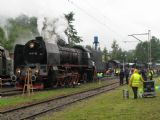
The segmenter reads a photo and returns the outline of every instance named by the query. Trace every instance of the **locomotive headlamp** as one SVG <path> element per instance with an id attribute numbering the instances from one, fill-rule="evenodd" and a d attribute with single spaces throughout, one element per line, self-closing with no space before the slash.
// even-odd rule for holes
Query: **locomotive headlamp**
<path id="1" fill-rule="evenodd" d="M 16 71 L 17 74 L 20 74 L 21 71 L 20 68 L 17 68 Z"/>
<path id="2" fill-rule="evenodd" d="M 39 73 L 39 69 L 36 69 L 35 72 L 36 74 Z"/>
<path id="3" fill-rule="evenodd" d="M 34 48 L 34 43 L 30 43 L 29 46 L 30 48 Z"/>

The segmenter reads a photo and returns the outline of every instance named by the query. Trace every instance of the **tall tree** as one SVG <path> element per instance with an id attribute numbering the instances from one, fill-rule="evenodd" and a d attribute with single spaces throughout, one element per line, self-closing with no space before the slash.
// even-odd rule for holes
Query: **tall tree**
<path id="1" fill-rule="evenodd" d="M 135 50 L 128 50 L 130 51 L 125 51 L 125 62 L 130 63 L 134 62 L 135 56 Z"/>
<path id="2" fill-rule="evenodd" d="M 135 55 L 138 61 L 138 62 L 145 63 L 148 61 L 148 42 L 146 41 L 144 42 L 139 43 L 136 47 L 135 54 Z"/>
<path id="3" fill-rule="evenodd" d="M 151 56 L 152 62 L 155 62 L 160 61 L 160 40 L 157 38 L 153 36 L 153 38 L 152 36 L 150 43 L 151 41 Z"/>
<path id="4" fill-rule="evenodd" d="M 103 58 L 105 62 L 107 62 L 109 55 L 108 57 L 108 52 L 106 48 L 106 46 L 103 50 L 103 55 L 104 57 Z"/>
<path id="5" fill-rule="evenodd" d="M 112 49 L 111 55 L 111 59 L 122 60 L 123 56 L 122 50 L 117 43 L 117 42 L 118 41 L 114 40 L 111 47 Z"/>
<path id="6" fill-rule="evenodd" d="M 83 41 L 81 38 L 81 37 L 78 36 L 78 33 L 74 27 L 73 22 L 75 21 L 74 17 L 74 13 L 72 12 L 68 13 L 70 14 L 65 14 L 65 17 L 68 22 L 68 27 L 65 32 L 65 33 L 68 37 L 68 42 L 70 45 L 74 45 L 75 43 L 79 43 Z"/>
<path id="7" fill-rule="evenodd" d="M 0 27 L 0 45 L 4 46 L 2 47 L 7 47 L 3 45 L 6 45 L 6 39 L 4 30 Z"/>
<path id="8" fill-rule="evenodd" d="M 5 46 L 5 48 L 9 50 L 9 51 L 13 49 L 13 43 L 14 45 L 15 41 L 20 40 L 24 42 L 25 43 L 26 41 L 24 40 L 28 39 L 28 40 L 32 38 L 36 35 L 38 35 L 37 24 L 37 18 L 35 17 L 29 17 L 25 15 L 21 15 L 19 16 L 14 19 L 13 18 L 9 18 L 7 22 L 9 23 L 5 26 L 8 36 L 4 43 L 3 42 L 3 46 Z"/>
<path id="9" fill-rule="evenodd" d="M 149 42 L 147 41 L 139 43 L 136 47 L 135 54 L 135 55 L 139 61 L 143 63 L 147 63 L 149 60 L 148 56 L 149 54 L 148 48 L 149 50 L 150 48 L 150 43 L 151 45 L 151 58 L 152 62 L 155 62 L 160 60 L 160 51 L 159 53 L 160 49 L 160 40 L 157 38 L 153 36 Z"/>

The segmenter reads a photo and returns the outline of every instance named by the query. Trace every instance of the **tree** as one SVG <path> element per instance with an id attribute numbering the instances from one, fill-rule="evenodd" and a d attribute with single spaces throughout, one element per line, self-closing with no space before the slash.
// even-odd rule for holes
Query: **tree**
<path id="1" fill-rule="evenodd" d="M 114 40 L 111 47 L 112 48 L 111 57 L 112 59 L 116 59 L 117 57 L 117 52 L 119 48 L 117 43 L 116 40 Z"/>
<path id="2" fill-rule="evenodd" d="M 21 15 L 15 18 L 16 19 L 10 18 L 6 21 L 9 23 L 5 26 L 7 34 L 8 34 L 8 37 L 3 39 L 5 40 L 2 43 L 1 41 L 2 46 L 4 46 L 7 50 L 11 51 L 12 50 L 14 45 L 13 44 L 18 40 L 24 41 L 23 42 L 23 43 L 27 42 L 24 40 L 28 40 L 27 41 L 37 35 L 38 35 L 37 24 L 37 18 L 35 17 L 29 17 L 25 15 Z"/>
<path id="3" fill-rule="evenodd" d="M 30 17 L 29 22 L 29 28 L 30 28 L 33 35 L 34 36 L 39 35 L 38 28 L 37 30 L 38 27 L 37 22 L 37 18 L 35 17 Z"/>
<path id="4" fill-rule="evenodd" d="M 103 54 L 104 58 L 103 58 L 106 63 L 108 59 L 108 52 L 106 48 L 106 46 L 103 50 Z"/>
<path id="5" fill-rule="evenodd" d="M 73 21 L 75 21 L 74 17 L 74 13 L 72 12 L 68 13 L 70 14 L 65 14 L 65 17 L 67 21 L 69 26 L 68 27 L 65 31 L 65 33 L 68 37 L 68 42 L 71 46 L 75 44 L 75 43 L 79 43 L 83 41 L 78 35 L 78 33 L 74 27 L 73 23 L 72 25 Z"/>
<path id="6" fill-rule="evenodd" d="M 150 43 L 151 41 L 151 54 L 152 62 L 156 62 L 160 60 L 160 51 L 159 53 L 160 49 L 160 40 L 157 38 L 153 36 L 153 38 L 152 36 Z"/>
<path id="7" fill-rule="evenodd" d="M 139 43 L 136 47 L 135 54 L 135 55 L 139 62 L 143 63 L 147 63 L 148 61 L 148 42 L 146 41 L 144 42 Z"/>
<path id="8" fill-rule="evenodd" d="M 114 40 L 111 47 L 112 49 L 111 55 L 111 59 L 122 60 L 123 59 L 123 55 L 122 50 L 117 43 L 117 42 L 118 41 Z"/>
<path id="9" fill-rule="evenodd" d="M 6 41 L 5 34 L 4 30 L 0 27 L 0 44 L 4 47 L 6 47 L 2 45 L 4 45 Z"/>
<path id="10" fill-rule="evenodd" d="M 135 50 L 128 50 L 130 51 L 125 51 L 125 56 L 126 54 L 125 59 L 126 57 L 125 62 L 131 63 L 134 62 L 135 54 Z"/>
<path id="11" fill-rule="evenodd" d="M 156 61 L 160 60 L 160 54 L 159 50 L 160 52 L 160 46 L 159 48 L 160 44 L 160 40 L 157 38 L 153 36 L 152 36 L 151 40 L 149 42 L 147 41 L 139 43 L 136 47 L 135 54 L 135 55 L 139 61 L 143 63 L 147 63 L 149 59 L 148 56 L 149 52 L 148 50 L 150 46 L 150 42 L 151 44 L 151 56 L 152 62 L 156 62 Z"/>

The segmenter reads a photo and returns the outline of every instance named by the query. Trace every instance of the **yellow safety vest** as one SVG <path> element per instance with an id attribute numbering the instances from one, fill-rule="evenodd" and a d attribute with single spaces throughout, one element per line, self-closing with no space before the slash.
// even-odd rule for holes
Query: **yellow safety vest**
<path id="1" fill-rule="evenodd" d="M 153 76 L 154 71 L 152 69 L 151 72 Z"/>
<path id="2" fill-rule="evenodd" d="M 134 73 L 131 77 L 131 83 L 132 87 L 140 87 L 141 80 L 141 76 L 137 73 Z"/>
<path id="3" fill-rule="evenodd" d="M 148 74 L 149 77 L 152 75 L 150 71 Z"/>
<path id="4" fill-rule="evenodd" d="M 99 77 L 99 73 L 97 73 L 97 77 Z"/>

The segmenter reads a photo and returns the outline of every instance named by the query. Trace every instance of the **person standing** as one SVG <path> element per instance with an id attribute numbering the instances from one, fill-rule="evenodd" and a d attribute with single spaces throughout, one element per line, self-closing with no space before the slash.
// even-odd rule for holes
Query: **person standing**
<path id="1" fill-rule="evenodd" d="M 132 88 L 134 95 L 134 99 L 137 99 L 138 88 L 141 87 L 141 83 L 145 82 L 144 81 L 141 75 L 139 74 L 137 69 L 136 68 L 130 78 L 129 83 L 129 84 Z"/>
<path id="2" fill-rule="evenodd" d="M 127 84 L 128 84 L 129 72 L 128 68 L 126 68 L 125 71 L 126 83 Z"/>
<path id="3" fill-rule="evenodd" d="M 124 73 L 123 69 L 121 69 L 119 74 L 120 80 L 120 85 L 123 85 Z"/>
<path id="4" fill-rule="evenodd" d="M 152 80 L 153 76 L 153 71 L 150 69 L 149 68 L 148 74 L 149 80 Z"/>
<path id="5" fill-rule="evenodd" d="M 146 70 L 144 69 L 142 69 L 141 72 L 140 72 L 142 77 L 144 81 L 148 81 L 147 80 Z"/>

